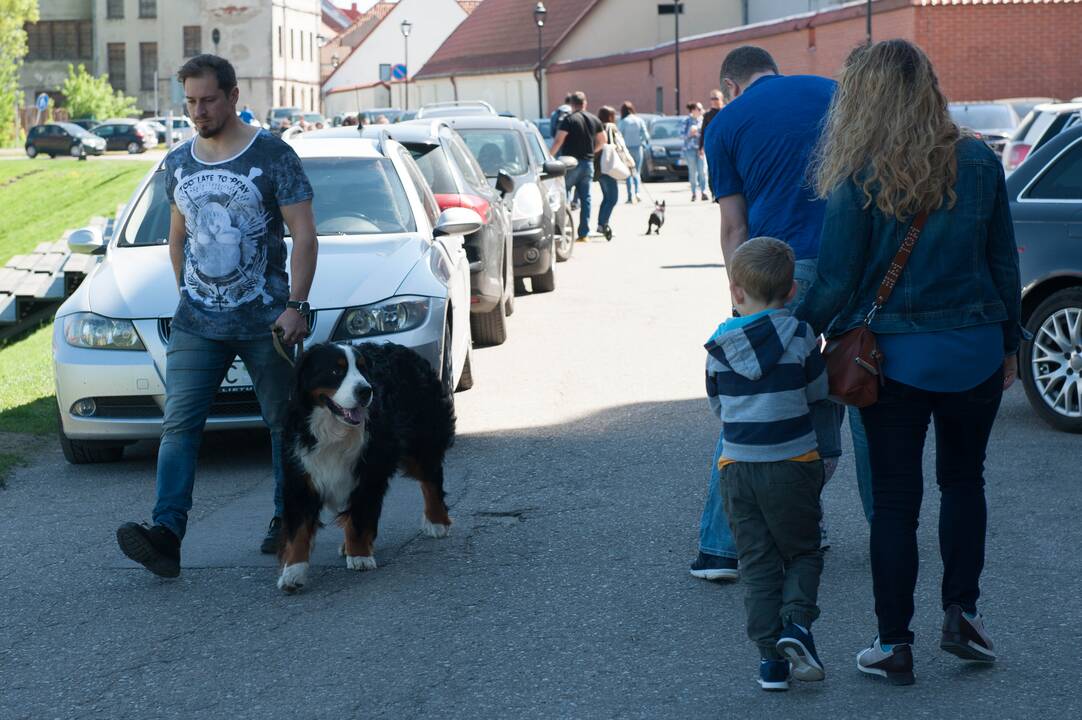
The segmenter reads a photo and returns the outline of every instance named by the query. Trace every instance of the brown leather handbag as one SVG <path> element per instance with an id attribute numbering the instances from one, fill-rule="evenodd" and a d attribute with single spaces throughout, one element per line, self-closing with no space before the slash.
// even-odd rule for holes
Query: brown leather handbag
<path id="1" fill-rule="evenodd" d="M 877 401 L 879 387 L 884 381 L 882 373 L 883 356 L 879 349 L 876 337 L 870 329 L 870 325 L 876 314 L 887 302 L 906 264 L 927 219 L 927 212 L 921 212 L 913 221 L 879 288 L 874 304 L 862 324 L 837 336 L 827 339 L 823 354 L 828 376 L 830 397 L 837 402 L 859 408 L 870 406 Z"/>

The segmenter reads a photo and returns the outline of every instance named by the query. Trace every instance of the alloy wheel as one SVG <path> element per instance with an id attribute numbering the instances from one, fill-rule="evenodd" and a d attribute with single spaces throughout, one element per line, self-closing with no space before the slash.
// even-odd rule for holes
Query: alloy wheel
<path id="1" fill-rule="evenodd" d="M 1046 405 L 1059 415 L 1072 418 L 1082 418 L 1082 308 L 1068 307 L 1057 310 L 1048 316 L 1040 326 L 1033 341 L 1031 364 L 1034 383 Z"/>

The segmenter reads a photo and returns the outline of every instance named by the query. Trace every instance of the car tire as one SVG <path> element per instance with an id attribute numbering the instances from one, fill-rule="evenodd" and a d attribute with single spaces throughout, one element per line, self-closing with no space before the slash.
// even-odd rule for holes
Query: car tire
<path id="1" fill-rule="evenodd" d="M 142 145 L 138 143 L 134 142 L 130 142 L 127 146 L 127 152 L 130 154 L 137 154 L 144 149 Z"/>
<path id="2" fill-rule="evenodd" d="M 121 461 L 125 446 L 103 441 L 96 441 L 74 440 L 67 437 L 57 414 L 57 429 L 59 442 L 65 459 L 72 464 L 94 464 L 116 462 Z"/>
<path id="3" fill-rule="evenodd" d="M 34 145 L 30 145 L 25 148 L 27 156 L 31 159 L 35 159 L 38 154 L 38 149 Z"/>
<path id="4" fill-rule="evenodd" d="M 565 262 L 571 258 L 575 246 L 574 227 L 574 219 L 569 209 L 565 211 L 566 216 L 562 225 L 560 234 L 555 237 L 555 247 L 556 257 L 558 262 Z"/>
<path id="5" fill-rule="evenodd" d="M 503 344 L 506 340 L 507 334 L 505 308 L 504 303 L 500 302 L 492 310 L 486 313 L 476 313 L 470 315 L 471 333 L 474 342 L 481 346 L 491 346 Z"/>
<path id="6" fill-rule="evenodd" d="M 532 289 L 534 293 L 546 293 L 554 291 L 556 286 L 555 273 L 556 260 L 554 254 L 552 260 L 549 270 L 543 274 L 534 276 L 531 279 Z"/>
<path id="7" fill-rule="evenodd" d="M 1053 354 L 1042 350 L 1042 357 L 1034 358 L 1036 343 L 1043 338 L 1049 338 L 1051 329 L 1072 333 L 1072 327 L 1082 329 L 1082 286 L 1057 291 L 1043 301 L 1031 315 L 1026 327 L 1035 339 L 1022 342 L 1019 361 L 1019 374 L 1028 400 L 1041 419 L 1057 430 L 1074 433 L 1082 433 L 1082 381 L 1079 367 L 1072 367 L 1066 356 L 1060 360 L 1060 354 L 1082 359 L 1082 337 L 1066 336 L 1067 347 L 1060 340 L 1052 349 L 1061 351 Z M 1047 381 L 1038 379 L 1039 374 L 1051 372 L 1056 362 L 1063 374 L 1061 382 L 1058 377 Z M 1063 394 L 1063 408 L 1059 409 L 1059 391 L 1072 383 L 1075 390 Z M 1052 393 L 1058 395 L 1051 405 L 1045 396 Z"/>

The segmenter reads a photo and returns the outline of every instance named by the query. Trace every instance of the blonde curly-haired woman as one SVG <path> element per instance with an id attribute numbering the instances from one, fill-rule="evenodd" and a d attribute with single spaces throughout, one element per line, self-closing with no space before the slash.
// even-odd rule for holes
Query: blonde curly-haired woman
<path id="1" fill-rule="evenodd" d="M 855 50 L 845 64 L 816 156 L 814 183 L 827 202 L 816 281 L 796 314 L 817 329 L 834 335 L 864 323 L 886 272 L 914 220 L 925 213 L 927 220 L 892 295 L 870 322 L 886 360 L 878 402 L 860 411 L 869 444 L 872 473 L 871 557 L 878 636 L 857 658 L 858 669 L 898 684 L 913 683 L 912 621 L 918 562 L 916 533 L 923 490 L 922 453 L 930 419 L 935 425 L 937 479 L 940 491 L 939 543 L 943 561 L 942 606 L 945 614 L 940 648 L 967 660 L 993 662 L 997 656 L 976 605 L 984 559 L 986 524 L 983 466 L 988 441 L 1003 391 L 1016 377 L 1019 340 L 1020 287 L 1017 254 L 1001 164 L 986 145 L 960 131 L 951 119 L 932 64 L 918 47 L 904 40 L 891 40 Z"/>

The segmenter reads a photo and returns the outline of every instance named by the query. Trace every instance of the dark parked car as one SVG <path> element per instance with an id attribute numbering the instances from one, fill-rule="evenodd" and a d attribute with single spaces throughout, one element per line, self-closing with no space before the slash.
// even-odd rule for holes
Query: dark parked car
<path id="1" fill-rule="evenodd" d="M 551 122 L 550 118 L 539 118 L 531 119 L 530 121 L 539 131 L 547 146 L 550 146 L 554 139 L 552 132 Z"/>
<path id="2" fill-rule="evenodd" d="M 48 123 L 31 128 L 24 146 L 28 157 L 33 158 L 40 154 L 46 154 L 53 158 L 59 155 L 68 155 L 84 159 L 89 155 L 101 155 L 105 149 L 105 141 L 75 124 L 65 122 L 63 123 Z"/>
<path id="3" fill-rule="evenodd" d="M 1070 432 L 1082 432 L 1082 125 L 1061 133 L 1049 141 L 1008 178 L 1007 185 L 1019 254 L 1022 286 L 1022 323 L 1033 337 L 1023 341 L 1019 361 L 1021 379 L 1029 401 L 1041 417 L 1053 427 Z"/>
<path id="4" fill-rule="evenodd" d="M 158 142 L 154 129 L 145 123 L 140 121 L 125 119 L 107 120 L 94 128 L 92 132 L 106 141 L 106 150 L 125 150 L 131 154 L 141 153 L 157 146 Z"/>
<path id="5" fill-rule="evenodd" d="M 69 120 L 70 123 L 77 125 L 85 130 L 91 130 L 101 122 L 94 118 L 79 118 Z"/>
<path id="6" fill-rule="evenodd" d="M 432 191 L 441 211 L 453 207 L 464 207 L 475 211 L 485 222 L 478 231 L 466 236 L 464 246 L 470 265 L 471 305 L 470 323 L 473 340 L 480 345 L 502 344 L 507 336 L 506 317 L 514 312 L 511 221 L 505 194 L 490 185 L 461 137 L 445 122 L 430 120 L 390 125 L 375 125 L 362 128 L 346 127 L 307 133 L 305 137 L 351 136 L 359 131 L 361 136 L 376 139 L 385 133 L 408 149 Z M 504 178 L 505 189 L 511 190 L 511 178 Z"/>
<path id="7" fill-rule="evenodd" d="M 949 104 L 949 111 L 953 119 L 959 126 L 973 131 L 990 147 L 996 152 L 997 156 L 1001 156 L 1007 141 L 1020 123 L 1021 119 L 1010 102 L 1003 101 L 993 102 L 958 102 Z"/>
<path id="8" fill-rule="evenodd" d="M 512 220 L 514 239 L 514 277 L 517 291 L 525 291 L 525 278 L 529 277 L 533 292 L 552 292 L 555 288 L 556 247 L 562 220 L 557 218 L 558 210 L 553 210 L 553 180 L 562 179 L 567 167 L 561 162 L 549 159 L 543 160 L 528 149 L 529 138 L 536 135 L 535 129 L 525 121 L 493 115 L 472 115 L 444 119 L 463 137 L 490 182 L 497 185 L 505 174 L 513 179 Z"/>
<path id="9" fill-rule="evenodd" d="M 1078 102 L 1037 105 L 1024 119 L 1006 145 L 1003 156 L 1004 170 L 1009 173 L 1015 170 L 1026 158 L 1059 133 L 1082 122 L 1082 103 Z"/>
<path id="10" fill-rule="evenodd" d="M 683 125 L 687 116 L 664 116 L 654 119 L 649 126 L 651 141 L 650 146 L 644 155 L 641 177 L 644 181 L 671 179 L 687 180 L 688 170 L 683 155 Z"/>

